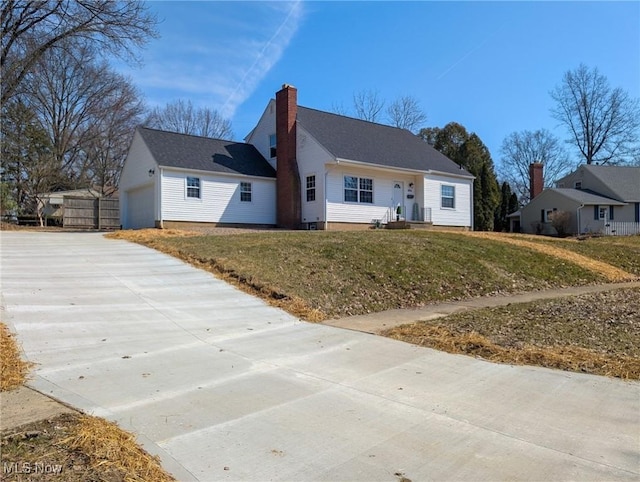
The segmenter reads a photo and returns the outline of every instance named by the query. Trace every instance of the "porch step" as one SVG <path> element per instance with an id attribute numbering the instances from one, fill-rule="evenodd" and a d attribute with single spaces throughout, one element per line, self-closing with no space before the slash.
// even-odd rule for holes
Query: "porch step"
<path id="1" fill-rule="evenodd" d="M 386 229 L 410 229 L 411 227 L 410 223 L 404 220 L 399 220 L 401 221 L 388 221 L 386 225 Z"/>

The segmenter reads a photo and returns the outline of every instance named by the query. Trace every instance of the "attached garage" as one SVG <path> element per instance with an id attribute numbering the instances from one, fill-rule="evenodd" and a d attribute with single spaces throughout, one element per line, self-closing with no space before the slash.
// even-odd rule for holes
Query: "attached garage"
<path id="1" fill-rule="evenodd" d="M 189 135 L 138 127 L 129 150 L 120 179 L 120 208 L 121 224 L 124 229 L 135 229 L 156 227 L 163 228 L 165 223 L 205 223 L 211 225 L 276 225 L 276 174 L 274 169 L 253 145 L 231 141 Z"/>
<path id="2" fill-rule="evenodd" d="M 135 229 L 155 227 L 154 204 L 154 184 L 130 190 L 126 192 L 126 219 L 123 227 L 126 229 Z"/>

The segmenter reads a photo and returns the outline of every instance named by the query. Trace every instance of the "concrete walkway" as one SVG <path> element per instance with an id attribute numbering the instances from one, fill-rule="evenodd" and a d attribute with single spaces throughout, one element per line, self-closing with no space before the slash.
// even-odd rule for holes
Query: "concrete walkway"
<path id="1" fill-rule="evenodd" d="M 468 300 L 430 305 L 415 309 L 398 309 L 362 315 L 358 315 L 337 319 L 325 320 L 323 324 L 367 333 L 376 334 L 400 325 L 422 321 L 428 321 L 456 313 L 484 308 L 541 300 L 607 291 L 615 289 L 628 288 L 640 288 L 640 281 L 583 286 L 524 293 L 524 294 L 477 298 Z"/>
<path id="2" fill-rule="evenodd" d="M 148 248 L 91 234 L 0 232 L 3 319 L 17 333 L 27 358 L 38 365 L 30 386 L 86 412 L 109 418 L 135 433 L 148 451 L 160 456 L 164 466 L 181 481 L 252 480 L 394 481 L 402 477 L 412 480 L 636 480 L 640 479 L 640 383 L 529 367 L 512 367 L 439 352 L 364 333 L 305 323 L 237 290 L 206 273 Z"/>

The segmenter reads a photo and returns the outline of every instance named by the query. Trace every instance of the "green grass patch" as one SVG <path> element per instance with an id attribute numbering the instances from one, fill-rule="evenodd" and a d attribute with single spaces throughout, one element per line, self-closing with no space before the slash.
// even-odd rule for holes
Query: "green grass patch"
<path id="1" fill-rule="evenodd" d="M 437 302 L 491 295 L 587 284 L 605 281 L 602 277 L 576 265 L 535 251 L 490 240 L 474 238 L 455 233 L 424 231 L 393 231 L 378 230 L 362 232 L 272 232 L 216 236 L 167 237 L 149 235 L 146 241 L 137 235 L 137 241 L 226 273 L 253 287 L 304 300 L 308 305 L 331 318 L 397 308 L 409 308 Z"/>

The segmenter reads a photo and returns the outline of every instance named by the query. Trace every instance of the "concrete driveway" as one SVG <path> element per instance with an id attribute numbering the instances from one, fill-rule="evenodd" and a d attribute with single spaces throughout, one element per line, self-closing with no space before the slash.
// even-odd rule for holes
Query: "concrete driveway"
<path id="1" fill-rule="evenodd" d="M 164 466 L 180 480 L 338 480 L 394 481 L 404 477 L 411 480 L 637 480 L 640 476 L 640 385 L 607 378 L 534 368 L 497 365 L 467 357 L 450 355 L 367 334 L 305 323 L 173 258 L 127 242 L 104 239 L 100 234 L 1 232 L 3 318 L 17 334 L 28 359 L 38 364 L 30 386 L 86 411 L 115 421 L 138 434 L 146 449 L 161 456 Z"/>

